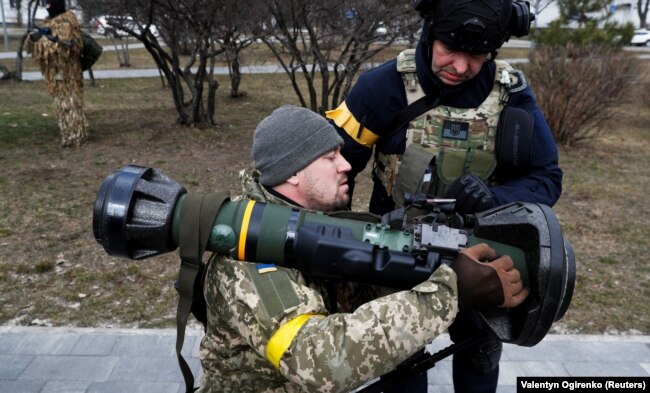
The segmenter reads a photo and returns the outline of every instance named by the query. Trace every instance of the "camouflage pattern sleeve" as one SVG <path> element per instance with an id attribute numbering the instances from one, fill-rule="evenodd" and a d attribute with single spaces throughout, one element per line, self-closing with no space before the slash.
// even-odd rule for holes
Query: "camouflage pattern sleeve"
<path id="1" fill-rule="evenodd" d="M 202 358 L 205 374 L 203 391 L 292 391 L 296 388 L 307 391 L 338 392 L 348 391 L 372 379 L 389 371 L 444 331 L 453 320 L 457 311 L 457 294 L 455 273 L 444 265 L 427 280 L 411 290 L 397 292 L 364 304 L 353 312 L 328 315 L 322 297 L 318 291 L 306 286 L 299 271 L 278 268 L 276 272 L 260 274 L 256 271 L 255 264 L 220 258 L 219 262 L 210 264 L 204 290 L 208 306 L 208 331 L 202 345 Z M 277 331 L 305 316 L 306 321 L 286 342 L 287 346 L 278 359 L 279 374 L 267 357 L 267 345 Z M 256 356 L 246 356 L 244 363 L 241 356 L 233 356 L 233 351 L 241 347 L 244 342 Z M 239 337 L 237 346 L 230 340 L 219 340 L 228 337 Z"/>
<path id="2" fill-rule="evenodd" d="M 457 293 L 455 272 L 443 264 L 429 279 L 410 290 L 397 292 L 369 302 L 361 306 L 352 313 L 341 313 L 322 318 L 313 318 L 304 325 L 281 360 L 280 371 L 291 381 L 302 386 L 308 391 L 333 392 L 349 391 L 376 377 L 387 373 L 446 330 L 453 321 L 457 312 Z"/>
<path id="3" fill-rule="evenodd" d="M 274 368 L 266 358 L 265 353 L 267 342 L 276 330 L 286 321 L 303 314 L 322 314 L 327 312 L 320 293 L 305 286 L 300 273 L 295 270 L 279 268 L 270 272 L 261 272 L 257 270 L 258 264 L 236 261 L 223 256 L 214 256 L 208 265 L 204 290 L 204 295 L 207 303 L 208 321 L 206 334 L 201 343 L 201 360 L 204 372 L 201 392 L 296 392 L 301 391 L 300 387 L 291 383 Z"/>

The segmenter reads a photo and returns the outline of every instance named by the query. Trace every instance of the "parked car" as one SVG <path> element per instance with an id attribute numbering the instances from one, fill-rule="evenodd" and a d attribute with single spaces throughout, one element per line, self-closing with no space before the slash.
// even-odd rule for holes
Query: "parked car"
<path id="1" fill-rule="evenodd" d="M 380 36 L 386 35 L 388 31 L 385 25 L 384 26 L 384 22 L 379 22 L 379 26 L 376 28 L 375 33 Z"/>
<path id="2" fill-rule="evenodd" d="M 129 16 L 98 16 L 92 19 L 97 33 L 108 37 L 112 37 L 116 38 L 129 36 L 125 30 L 119 28 L 122 26 L 128 29 L 132 30 L 138 34 L 140 33 L 140 26 Z M 155 38 L 159 36 L 159 31 L 155 25 L 151 25 L 149 29 Z"/>
<path id="3" fill-rule="evenodd" d="M 635 30 L 634 34 L 631 40 L 631 45 L 639 46 L 643 46 L 650 47 L 650 30 L 646 29 L 638 29 L 640 30 Z"/>
<path id="4" fill-rule="evenodd" d="M 107 16 L 97 16 L 92 18 L 91 23 L 91 24 L 95 29 L 97 33 L 103 35 L 107 35 L 107 29 L 113 29 L 109 26 L 108 25 L 107 20 Z"/>

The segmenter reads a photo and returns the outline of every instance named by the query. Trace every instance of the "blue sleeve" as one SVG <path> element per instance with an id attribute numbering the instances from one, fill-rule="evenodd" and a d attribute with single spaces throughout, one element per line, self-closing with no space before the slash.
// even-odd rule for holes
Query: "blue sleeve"
<path id="1" fill-rule="evenodd" d="M 354 131 L 356 135 L 358 129 L 360 134 L 362 129 L 375 135 L 378 141 L 383 140 L 385 136 L 390 134 L 393 130 L 389 129 L 393 120 L 406 105 L 406 98 L 401 75 L 397 71 L 395 61 L 390 61 L 361 75 L 344 101 L 354 122 L 359 124 Z M 354 189 L 356 175 L 364 170 L 373 153 L 373 148 L 359 144 L 346 130 L 336 125 L 334 121 L 330 120 L 344 140 L 344 144 L 341 151 L 342 155 L 350 163 L 352 168 L 348 175 L 348 182 L 351 197 Z"/>
<path id="2" fill-rule="evenodd" d="M 350 111 L 361 125 L 380 137 L 384 137 L 394 131 L 390 127 L 395 117 L 407 106 L 406 95 L 401 75 L 397 70 L 396 61 L 390 61 L 362 74 L 346 98 L 345 101 Z"/>
<path id="3" fill-rule="evenodd" d="M 537 104 L 530 87 L 513 96 L 510 103 L 511 105 L 525 109 L 532 113 L 534 120 L 534 134 L 532 144 L 531 165 L 528 171 L 522 174 L 504 173 L 499 173 L 497 167 L 497 175 L 498 185 L 490 188 L 499 204 L 504 204 L 517 201 L 525 202 L 541 203 L 552 207 L 560 197 L 562 189 L 562 178 L 563 174 L 558 164 L 558 149 L 551 132 L 550 128 Z"/>

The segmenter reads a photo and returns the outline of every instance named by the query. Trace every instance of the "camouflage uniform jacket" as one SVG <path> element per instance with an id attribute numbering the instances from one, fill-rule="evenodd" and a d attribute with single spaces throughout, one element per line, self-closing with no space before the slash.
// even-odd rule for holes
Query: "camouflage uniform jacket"
<path id="1" fill-rule="evenodd" d="M 376 377 L 385 374 L 448 328 L 457 313 L 457 293 L 455 273 L 445 265 L 440 268 L 426 281 L 407 291 L 399 291 L 370 301 L 346 312 L 329 314 L 322 291 L 308 285 L 302 274 L 297 270 L 281 268 L 264 274 L 254 264 L 236 261 L 223 256 L 213 256 L 209 263 L 205 280 L 204 293 L 208 306 L 207 332 L 201 343 L 201 359 L 204 372 L 202 392 L 342 392 L 349 391 Z M 251 177 L 244 180 L 246 186 L 245 197 L 269 203 L 289 204 L 270 194 Z"/>

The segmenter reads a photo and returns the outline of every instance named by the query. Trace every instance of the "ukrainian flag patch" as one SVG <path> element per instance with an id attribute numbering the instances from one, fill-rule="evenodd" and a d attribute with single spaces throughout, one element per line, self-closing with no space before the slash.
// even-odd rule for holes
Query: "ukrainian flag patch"
<path id="1" fill-rule="evenodd" d="M 277 269 L 276 265 L 272 264 L 258 264 L 257 263 L 256 268 L 259 274 L 262 274 L 277 271 Z"/>

